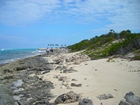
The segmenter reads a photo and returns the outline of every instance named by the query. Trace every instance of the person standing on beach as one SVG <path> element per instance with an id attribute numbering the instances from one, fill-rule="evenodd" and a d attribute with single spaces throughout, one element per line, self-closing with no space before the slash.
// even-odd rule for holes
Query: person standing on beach
<path id="1" fill-rule="evenodd" d="M 53 51 L 52 46 L 50 50 L 53 54 Z"/>
<path id="2" fill-rule="evenodd" d="M 48 47 L 46 50 L 47 55 L 49 55 L 50 50 L 49 49 Z"/>

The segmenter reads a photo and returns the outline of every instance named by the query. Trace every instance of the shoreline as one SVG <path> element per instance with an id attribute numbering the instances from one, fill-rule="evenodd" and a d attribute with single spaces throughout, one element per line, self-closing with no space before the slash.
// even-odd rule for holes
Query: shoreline
<path id="1" fill-rule="evenodd" d="M 36 75 L 38 75 L 43 71 L 47 73 L 48 72 L 53 68 L 52 64 L 49 64 L 42 60 L 42 57 L 47 57 L 46 53 L 44 54 L 42 54 L 31 57 L 25 58 L 11 62 L 10 62 L 6 64 L 2 64 L 0 68 L 0 86 L 1 84 L 0 91 L 0 95 L 1 99 L 0 100 L 0 104 L 5 105 L 14 105 L 14 104 L 18 105 L 19 102 L 17 101 L 21 101 L 22 105 L 29 103 L 31 103 L 28 105 L 32 105 L 33 102 L 37 102 L 37 100 L 42 100 L 39 98 L 40 99 L 33 98 L 31 95 L 32 99 L 30 100 L 29 98 L 29 101 L 26 95 L 30 93 L 31 94 L 33 94 L 32 88 L 26 86 L 32 84 L 36 86 L 38 84 L 39 86 L 46 85 L 43 89 L 47 88 L 46 89 L 47 93 L 43 93 L 45 96 L 45 94 L 49 96 L 45 98 L 48 100 L 49 97 L 53 97 L 52 96 L 50 92 L 50 89 L 53 88 L 53 84 L 50 82 L 46 82 L 42 80 Z M 14 86 L 14 81 L 17 85 L 18 84 L 18 80 L 22 80 L 23 82 L 24 83 L 20 85 L 22 86 Z M 35 75 L 36 76 L 32 77 L 29 75 L 32 74 L 35 73 Z M 18 97 L 16 98 L 20 100 L 16 100 L 15 100 L 13 96 Z M 36 87 L 34 91 L 37 91 L 39 87 Z M 38 94 L 36 92 L 35 96 L 37 97 Z M 42 96 L 42 99 L 44 99 L 44 96 Z M 56 52 L 57 54 L 60 52 Z M 40 91 L 40 95 L 42 94 Z M 28 91 L 28 93 L 25 92 Z M 24 102 L 22 102 L 22 101 L 26 101 Z M 50 56 L 53 54 L 49 55 Z M 61 52 L 63 52 L 62 50 Z M 23 94 L 24 92 L 24 96 Z M 36 83 L 37 82 L 39 83 Z"/>
<path id="2" fill-rule="evenodd" d="M 26 104 L 29 105 L 33 105 L 38 102 L 54 103 L 58 96 L 68 92 L 73 91 L 78 94 L 83 98 L 90 97 L 95 105 L 98 104 L 109 105 L 113 104 L 114 105 L 118 105 L 121 100 L 122 100 L 126 93 L 133 91 L 136 95 L 140 96 L 139 87 L 140 87 L 139 83 L 140 79 L 140 61 L 130 61 L 126 59 L 118 58 L 113 58 L 108 62 L 108 58 L 95 60 L 90 60 L 89 56 L 83 55 L 79 52 L 73 53 L 64 53 L 65 51 L 62 53 L 55 53 L 51 55 L 47 56 L 46 54 L 43 54 L 15 61 L 4 65 L 0 67 L 0 78 L 1 82 L 0 83 L 2 86 L 10 89 L 9 97 L 16 96 L 20 99 L 18 100 L 11 99 L 10 102 L 16 103 L 16 105 L 19 101 L 22 105 Z M 100 100 L 96 97 L 102 94 L 110 94 L 114 97 L 109 99 L 104 100 Z M 18 83 L 17 80 L 22 80 L 23 83 L 16 87 L 13 83 L 14 82 Z M 68 103 L 68 105 L 78 105 L 78 102 L 75 101 L 74 103 Z M 5 93 L 2 94 L 7 94 L 6 90 Z M 59 104 L 63 105 L 63 103 Z"/>
<path id="3" fill-rule="evenodd" d="M 6 49 L 2 51 L 0 51 L 1 54 L 0 59 L 1 59 L 0 64 L 5 64 L 13 62 L 19 60 L 27 58 L 32 57 L 43 54 L 45 54 L 45 51 L 39 50 L 37 48 L 33 48 L 29 49 L 30 48 L 26 48 L 24 49 L 9 49 L 11 50 Z"/>

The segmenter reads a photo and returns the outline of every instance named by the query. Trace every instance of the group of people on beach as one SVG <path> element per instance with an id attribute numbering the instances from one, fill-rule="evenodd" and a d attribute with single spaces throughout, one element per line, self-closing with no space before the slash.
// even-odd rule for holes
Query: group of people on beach
<path id="1" fill-rule="evenodd" d="M 48 55 L 51 51 L 53 54 L 53 49 L 51 48 L 52 49 L 46 48 L 46 52 Z"/>

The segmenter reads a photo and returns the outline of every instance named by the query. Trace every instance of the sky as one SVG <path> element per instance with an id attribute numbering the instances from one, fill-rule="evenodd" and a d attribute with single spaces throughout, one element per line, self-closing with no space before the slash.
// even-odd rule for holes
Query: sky
<path id="1" fill-rule="evenodd" d="M 140 0 L 0 0 L 0 49 L 5 48 L 39 48 L 46 47 L 51 44 L 63 45 L 71 45 L 81 41 L 81 40 L 88 39 L 108 33 L 112 28 L 116 32 L 120 32 L 128 29 L 136 33 L 140 32 Z"/>

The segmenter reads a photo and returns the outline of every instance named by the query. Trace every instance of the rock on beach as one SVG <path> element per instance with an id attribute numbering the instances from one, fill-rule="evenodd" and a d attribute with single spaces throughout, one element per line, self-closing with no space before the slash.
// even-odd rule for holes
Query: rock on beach
<path id="1" fill-rule="evenodd" d="M 80 97 L 81 96 L 77 94 L 72 91 L 69 91 L 71 92 L 65 93 L 57 97 L 55 101 L 56 104 L 65 103 L 70 103 L 79 101 Z"/>

